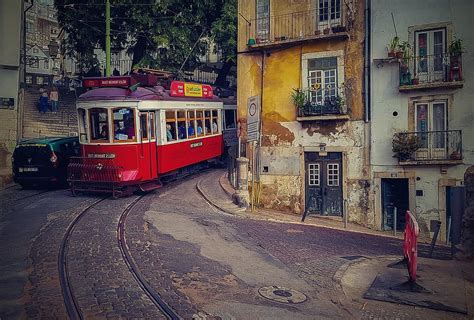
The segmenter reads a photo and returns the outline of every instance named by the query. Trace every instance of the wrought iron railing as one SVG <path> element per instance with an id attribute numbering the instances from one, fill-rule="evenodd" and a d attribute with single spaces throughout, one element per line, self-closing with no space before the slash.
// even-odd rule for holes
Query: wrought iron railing
<path id="1" fill-rule="evenodd" d="M 441 53 L 443 54 L 431 55 L 417 56 L 407 61 L 402 60 L 400 64 L 400 85 L 411 85 L 426 84 L 440 82 L 445 82 L 462 81 L 462 58 L 461 54 L 457 55 L 453 55 L 446 53 Z"/>
<path id="2" fill-rule="evenodd" d="M 256 19 L 252 19 L 248 21 L 247 30 L 248 45 L 278 42 L 287 40 L 300 39 L 325 34 L 336 34 L 346 31 L 342 1 L 335 0 L 332 8 L 322 7 L 306 11 L 294 12 L 286 14 L 270 16 Z"/>
<path id="3" fill-rule="evenodd" d="M 462 147 L 462 130 L 447 130 L 445 131 L 433 131 L 411 132 L 406 132 L 398 133 L 400 140 L 398 141 L 404 141 L 412 147 L 402 151 L 399 151 L 396 155 L 401 162 L 406 161 L 428 161 L 451 160 L 463 160 Z"/>
<path id="4" fill-rule="evenodd" d="M 347 114 L 347 109 L 344 98 L 343 91 L 341 88 L 335 88 L 327 87 L 323 89 L 315 89 L 309 90 L 305 92 L 305 104 L 297 109 L 299 117 L 304 117 L 328 115 L 338 115 Z"/>

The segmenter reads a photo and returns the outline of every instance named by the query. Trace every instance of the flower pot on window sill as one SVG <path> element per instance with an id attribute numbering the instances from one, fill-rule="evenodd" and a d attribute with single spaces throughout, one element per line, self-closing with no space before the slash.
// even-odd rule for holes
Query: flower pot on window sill
<path id="1" fill-rule="evenodd" d="M 321 34 L 321 30 L 317 29 L 317 31 L 316 29 L 314 33 L 317 37 L 318 36 Z"/>
<path id="2" fill-rule="evenodd" d="M 412 85 L 418 85 L 419 83 L 419 79 L 417 78 L 413 78 L 412 81 Z"/>
<path id="3" fill-rule="evenodd" d="M 287 37 L 285 36 L 281 36 L 279 37 L 275 37 L 275 41 L 282 41 L 287 40 Z"/>
<path id="4" fill-rule="evenodd" d="M 335 33 L 345 32 L 346 31 L 346 27 L 344 26 L 338 25 L 340 26 L 336 26 L 332 27 L 332 32 Z"/>
<path id="5" fill-rule="evenodd" d="M 256 40 L 253 38 L 249 38 L 247 44 L 249 46 L 255 45 L 256 44 Z"/>
<path id="6" fill-rule="evenodd" d="M 461 154 L 457 151 L 453 151 L 450 155 L 450 159 L 453 160 L 461 160 L 462 158 Z"/>
<path id="7" fill-rule="evenodd" d="M 331 29 L 329 28 L 325 28 L 323 31 L 323 32 L 325 35 L 329 34 Z"/>

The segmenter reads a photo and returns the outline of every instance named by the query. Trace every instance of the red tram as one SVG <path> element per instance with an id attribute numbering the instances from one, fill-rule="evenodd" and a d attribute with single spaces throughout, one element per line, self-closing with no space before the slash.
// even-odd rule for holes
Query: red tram
<path id="1" fill-rule="evenodd" d="M 73 193 L 86 190 L 112 192 L 114 196 L 139 189 L 149 190 L 159 187 L 163 178 L 169 178 L 183 171 L 202 167 L 203 165 L 220 157 L 223 151 L 222 118 L 223 102 L 214 95 L 211 86 L 176 81 L 172 82 L 169 91 L 158 85 L 154 75 L 132 75 L 131 76 L 100 78 L 88 78 L 83 81 L 84 87 L 93 88 L 81 95 L 77 102 L 78 120 L 82 157 L 72 159 L 68 169 L 68 179 Z"/>

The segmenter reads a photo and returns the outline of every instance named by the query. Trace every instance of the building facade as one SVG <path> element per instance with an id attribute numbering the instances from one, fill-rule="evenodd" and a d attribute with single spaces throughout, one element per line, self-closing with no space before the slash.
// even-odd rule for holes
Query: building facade
<path id="1" fill-rule="evenodd" d="M 312 214 L 328 216 L 342 216 L 346 204 L 349 220 L 365 225 L 372 225 L 369 213 L 370 168 L 366 144 L 368 129 L 363 95 L 364 79 L 365 1 L 321 0 L 284 1 L 280 0 L 239 0 L 238 51 L 237 77 L 238 81 L 238 114 L 242 139 L 247 140 L 247 116 L 253 112 L 249 106 L 249 98 L 257 101 L 261 111 L 260 136 L 254 146 L 249 142 L 241 155 L 249 157 L 254 165 L 254 179 L 259 181 L 259 201 L 261 206 L 299 214 Z"/>
<path id="2" fill-rule="evenodd" d="M 0 157 L 0 188 L 11 182 L 12 175 L 11 164 L 11 156 L 16 145 L 18 137 L 18 108 L 19 104 L 20 62 L 21 36 L 21 26 L 23 6 L 21 1 L 13 0 L 0 1 L 0 39 L 1 43 L 5 44 L 0 51 Z"/>
<path id="3" fill-rule="evenodd" d="M 371 107 L 371 164 L 372 186 L 371 198 L 374 227 L 378 229 L 391 229 L 396 219 L 399 229 L 404 227 L 404 211 L 409 209 L 416 214 L 421 231 L 426 236 L 433 235 L 437 221 L 441 221 L 440 238 L 445 241 L 452 211 L 460 202 L 453 200 L 464 183 L 463 178 L 466 168 L 474 164 L 474 111 L 472 107 L 474 96 L 473 84 L 470 78 L 473 73 L 473 61 L 474 35 L 469 20 L 474 9 L 474 3 L 468 0 L 450 1 L 417 1 L 401 0 L 396 2 L 373 0 L 371 4 L 371 21 L 370 44 L 371 69 L 370 73 L 371 89 L 370 95 Z M 402 53 L 389 56 L 390 44 Z M 399 217 L 394 217 L 395 207 Z M 398 40 L 399 46 L 393 45 Z"/>

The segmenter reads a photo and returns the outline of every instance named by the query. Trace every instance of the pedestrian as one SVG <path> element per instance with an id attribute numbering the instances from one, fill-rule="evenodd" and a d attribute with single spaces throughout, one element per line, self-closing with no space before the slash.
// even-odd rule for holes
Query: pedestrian
<path id="1" fill-rule="evenodd" d="M 116 67 L 114 67 L 114 69 L 112 73 L 113 76 L 120 76 L 120 72 L 118 71 Z"/>
<path id="2" fill-rule="evenodd" d="M 48 109 L 48 95 L 47 91 L 43 91 L 39 99 L 39 105 L 40 113 L 46 113 Z"/>
<path id="3" fill-rule="evenodd" d="M 50 99 L 52 112 L 55 113 L 58 111 L 59 105 L 59 94 L 56 87 L 54 85 L 50 93 L 49 98 Z"/>

